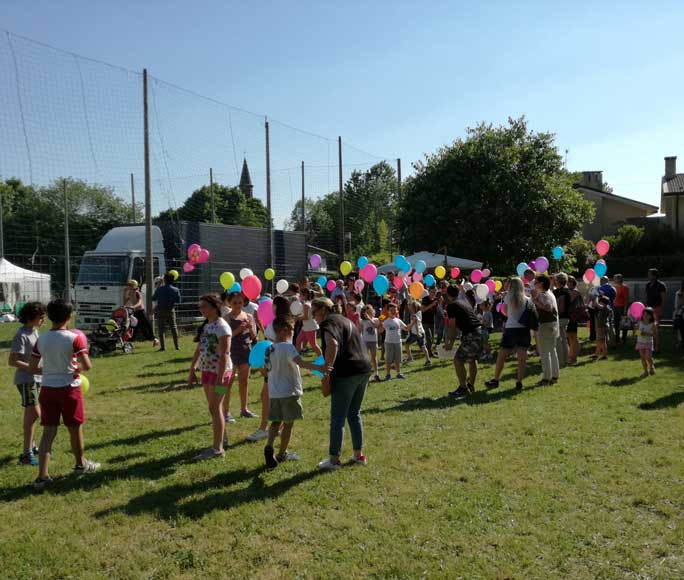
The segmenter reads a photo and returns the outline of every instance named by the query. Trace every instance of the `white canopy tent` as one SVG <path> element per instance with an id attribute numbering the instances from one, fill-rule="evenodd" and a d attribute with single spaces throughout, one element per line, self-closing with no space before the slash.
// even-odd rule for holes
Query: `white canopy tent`
<path id="1" fill-rule="evenodd" d="M 18 267 L 4 258 L 0 258 L 0 291 L 3 293 L 1 299 L 13 309 L 18 301 L 39 301 L 45 303 L 49 302 L 51 296 L 50 292 L 51 276 Z"/>
<path id="2" fill-rule="evenodd" d="M 445 266 L 447 269 L 457 267 L 463 270 L 470 270 L 482 268 L 483 263 L 471 260 L 450 256 L 446 256 L 446 265 L 445 262 L 445 255 L 423 251 L 405 257 L 413 267 L 417 261 L 422 260 L 426 263 L 428 269 L 433 269 L 440 265 Z M 399 269 L 392 263 L 379 267 L 378 271 L 383 274 L 391 271 L 395 272 Z"/>

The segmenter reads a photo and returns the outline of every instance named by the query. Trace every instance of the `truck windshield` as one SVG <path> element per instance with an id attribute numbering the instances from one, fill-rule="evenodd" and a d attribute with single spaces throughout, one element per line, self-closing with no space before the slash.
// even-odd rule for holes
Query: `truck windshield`
<path id="1" fill-rule="evenodd" d="M 98 256 L 91 255 L 84 256 L 81 262 L 77 283 L 79 285 L 117 285 L 122 286 L 126 284 L 128 278 L 130 262 L 128 256 Z"/>

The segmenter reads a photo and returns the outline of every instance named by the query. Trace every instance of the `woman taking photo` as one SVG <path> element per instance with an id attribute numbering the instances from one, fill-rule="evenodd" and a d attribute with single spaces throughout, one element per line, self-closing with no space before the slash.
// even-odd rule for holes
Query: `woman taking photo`
<path id="1" fill-rule="evenodd" d="M 566 332 L 567 334 L 569 348 L 568 355 L 568 365 L 576 365 L 580 348 L 578 338 L 578 324 L 587 322 L 589 318 L 588 313 L 581 294 L 577 288 L 577 282 L 574 276 L 568 276 L 567 287 L 570 293 L 570 299 L 569 320 Z"/>
<path id="2" fill-rule="evenodd" d="M 344 436 L 345 423 L 348 422 L 352 440 L 353 452 L 352 463 L 367 465 L 367 460 L 363 452 L 364 442 L 364 434 L 361 416 L 361 406 L 371 374 L 371 366 L 367 351 L 359 331 L 350 320 L 338 314 L 333 314 L 334 304 L 329 298 L 317 298 L 311 303 L 312 314 L 321 331 L 325 361 L 325 366 L 332 371 L 322 379 L 322 391 L 324 396 L 331 395 L 331 408 L 329 457 L 318 464 L 321 470 L 334 470 L 341 466 L 340 457 Z"/>
<path id="3" fill-rule="evenodd" d="M 559 330 L 559 322 L 558 307 L 556 298 L 551 290 L 551 279 L 545 273 L 536 277 L 532 298 L 539 316 L 539 328 L 536 335 L 536 339 L 542 366 L 543 377 L 538 386 L 545 386 L 557 383 L 559 375 L 559 361 L 556 349 L 556 342 L 560 335 Z"/>
<path id="4" fill-rule="evenodd" d="M 152 341 L 154 347 L 158 346 L 159 342 L 155 336 L 152 326 L 146 314 L 142 293 L 139 288 L 139 283 L 135 280 L 129 280 L 123 294 L 123 301 L 124 307 L 131 310 L 138 322 L 136 329 L 145 341 Z"/>

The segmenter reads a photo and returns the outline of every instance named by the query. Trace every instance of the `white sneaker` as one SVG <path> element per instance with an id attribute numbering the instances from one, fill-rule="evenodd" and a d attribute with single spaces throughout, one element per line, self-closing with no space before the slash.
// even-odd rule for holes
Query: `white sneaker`
<path id="1" fill-rule="evenodd" d="M 318 468 L 321 470 L 336 470 L 340 468 L 341 466 L 339 460 L 335 463 L 332 462 L 330 458 L 326 458 L 328 459 L 322 461 L 318 464 Z"/>
<path id="2" fill-rule="evenodd" d="M 284 456 L 278 455 L 276 456 L 277 462 L 281 463 L 285 461 L 299 461 L 300 459 L 299 455 L 295 454 L 296 453 L 287 452 Z"/>
<path id="3" fill-rule="evenodd" d="M 232 414 L 228 412 L 229 413 L 225 413 L 224 418 L 225 422 L 228 423 L 235 423 L 236 421 Z"/>
<path id="4" fill-rule="evenodd" d="M 89 460 L 85 460 L 82 466 L 76 466 L 74 469 L 74 473 L 79 476 L 84 474 L 91 473 L 95 473 L 100 468 L 101 464 Z"/>
<path id="5" fill-rule="evenodd" d="M 350 463 L 359 464 L 357 465 L 367 466 L 368 464 L 368 460 L 366 456 L 362 455 L 358 457 L 351 456 Z"/>
<path id="6" fill-rule="evenodd" d="M 251 434 L 246 437 L 247 441 L 254 442 L 256 442 L 267 438 L 268 437 L 268 433 L 267 431 L 260 428 L 259 428 Z"/>

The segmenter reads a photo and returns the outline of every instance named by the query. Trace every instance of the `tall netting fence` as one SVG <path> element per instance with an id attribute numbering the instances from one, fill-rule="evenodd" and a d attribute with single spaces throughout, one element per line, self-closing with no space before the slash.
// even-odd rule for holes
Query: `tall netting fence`
<path id="1" fill-rule="evenodd" d="M 342 139 L 342 196 L 340 190 L 338 137 L 324 137 L 158 79 L 151 70 L 148 76 L 148 108 L 151 211 L 163 237 L 165 268 L 176 266 L 182 272 L 187 245 L 207 239 L 216 246 L 215 258 L 202 268 L 212 274 L 195 279 L 193 294 L 219 289 L 219 273 L 249 267 L 260 276 L 267 265 L 276 270 L 276 277 L 295 281 L 307 274 L 307 256 L 317 252 L 324 260 L 320 270 L 333 273 L 343 258 L 352 261 L 365 254 L 379 262 L 391 259 L 399 244 L 393 220 L 397 193 L 396 159 L 387 159 L 365 152 Z M 142 224 L 144 216 L 144 156 L 143 75 L 3 31 L 0 35 L 0 146 L 1 253 L 7 262 L 19 269 L 49 275 L 51 296 L 64 295 L 70 278 L 72 288 L 93 260 L 87 256 L 112 228 Z M 117 265 L 127 272 L 107 272 L 106 278 L 120 283 L 133 273 L 135 251 L 145 250 L 132 237 L 113 250 L 132 252 L 130 259 Z M 270 184 L 270 221 L 267 207 Z"/>

